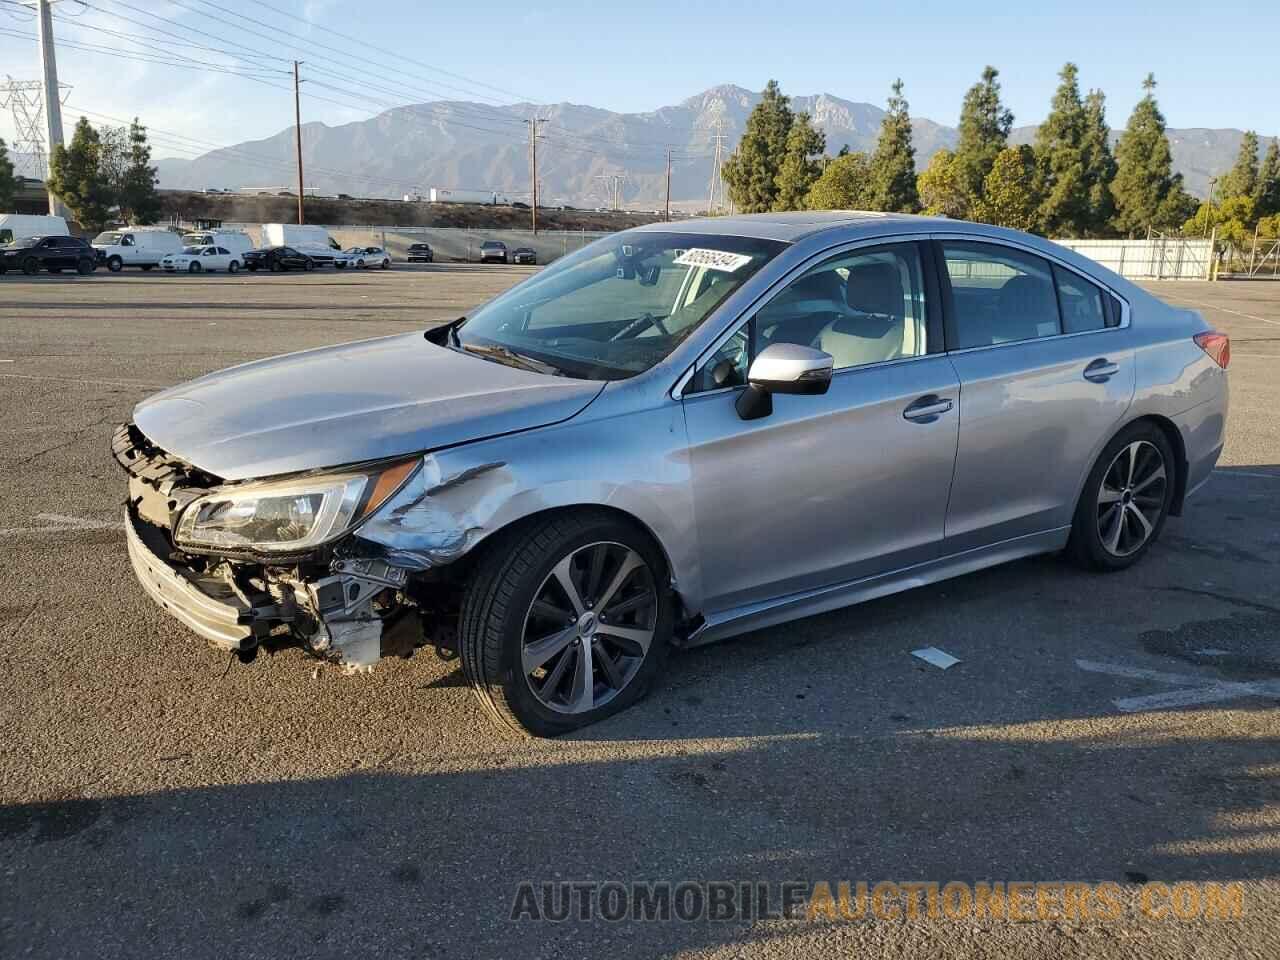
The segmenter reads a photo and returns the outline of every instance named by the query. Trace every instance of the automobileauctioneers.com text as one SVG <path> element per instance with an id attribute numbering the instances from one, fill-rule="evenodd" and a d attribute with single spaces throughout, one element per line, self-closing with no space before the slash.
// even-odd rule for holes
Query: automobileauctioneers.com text
<path id="1" fill-rule="evenodd" d="M 543 922 L 582 921 L 716 922 L 768 920 L 815 921 L 991 920 L 1013 922 L 1056 921 L 1117 921 L 1130 916 L 1153 921 L 1238 920 L 1245 915 L 1244 885 L 1239 882 L 1148 881 L 1125 885 L 1116 882 L 1024 881 L 963 882 L 895 881 L 791 881 L 776 883 L 745 881 L 622 882 L 585 880 L 519 884 L 512 902 L 510 920 Z"/>

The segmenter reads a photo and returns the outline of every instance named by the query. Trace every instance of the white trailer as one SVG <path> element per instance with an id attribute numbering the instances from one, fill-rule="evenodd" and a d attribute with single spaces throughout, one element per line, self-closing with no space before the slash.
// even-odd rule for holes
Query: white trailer
<path id="1" fill-rule="evenodd" d="M 233 254 L 242 254 L 256 247 L 247 233 L 242 230 L 218 230 L 194 231 L 185 234 L 181 237 L 184 245 L 189 247 L 218 246 L 225 248 Z"/>
<path id="2" fill-rule="evenodd" d="M 497 201 L 497 194 L 493 191 L 469 190 L 432 187 L 429 192 L 429 201 L 433 203 L 466 203 L 494 205 Z"/>
<path id="3" fill-rule="evenodd" d="M 0 214 L 0 245 L 36 236 L 68 236 L 69 232 L 66 220 L 59 216 L 12 214 Z"/>

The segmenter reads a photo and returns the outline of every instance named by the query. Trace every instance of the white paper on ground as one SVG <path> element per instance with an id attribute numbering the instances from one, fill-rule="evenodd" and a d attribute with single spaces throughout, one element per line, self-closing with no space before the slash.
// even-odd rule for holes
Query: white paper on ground
<path id="1" fill-rule="evenodd" d="M 928 647 L 912 651 L 912 655 L 940 669 L 945 670 L 962 661 L 961 660 L 935 647 Z"/>

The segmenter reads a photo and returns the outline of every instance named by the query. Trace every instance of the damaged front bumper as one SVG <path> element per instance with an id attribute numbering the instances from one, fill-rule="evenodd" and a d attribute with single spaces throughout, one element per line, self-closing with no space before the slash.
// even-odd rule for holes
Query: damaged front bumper
<path id="1" fill-rule="evenodd" d="M 219 597 L 216 585 L 209 582 L 200 587 L 182 571 L 167 564 L 147 543 L 132 510 L 127 508 L 125 512 L 125 533 L 129 558 L 138 581 L 153 600 L 195 632 L 222 650 L 240 651 L 256 644 L 251 624 L 252 610 L 229 589 Z"/>
<path id="2" fill-rule="evenodd" d="M 217 481 L 149 444 L 135 428 L 125 425 L 112 441 L 117 460 L 130 476 L 125 522 L 127 548 L 133 570 L 146 593 L 169 613 L 218 648 L 249 658 L 264 641 L 293 641 L 317 656 L 354 669 L 370 669 L 381 656 L 410 653 L 424 642 L 421 597 L 410 597 L 410 571 L 381 557 L 357 555 L 341 548 L 271 564 L 244 559 L 188 554 L 175 545 L 171 531 L 180 508 Z"/>

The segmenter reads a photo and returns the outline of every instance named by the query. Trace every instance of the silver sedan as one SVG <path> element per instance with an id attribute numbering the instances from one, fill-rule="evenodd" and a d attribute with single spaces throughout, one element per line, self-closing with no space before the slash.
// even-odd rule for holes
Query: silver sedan
<path id="1" fill-rule="evenodd" d="M 426 643 L 459 654 L 465 676 L 495 716 L 541 736 L 572 730 L 628 707 L 657 681 L 670 648 L 705 643 L 1039 553 L 1062 551 L 1090 569 L 1120 571 L 1138 560 L 1211 473 L 1224 443 L 1229 342 L 1192 312 L 1172 308 L 1100 266 L 1040 238 L 988 226 L 903 216 L 814 212 L 657 224 L 613 235 L 565 257 L 458 321 L 430 330 L 261 360 L 170 389 L 141 403 L 112 444 L 130 479 L 126 541 L 141 585 L 189 628 L 249 661 L 261 644 L 289 641 L 356 670 Z"/>

